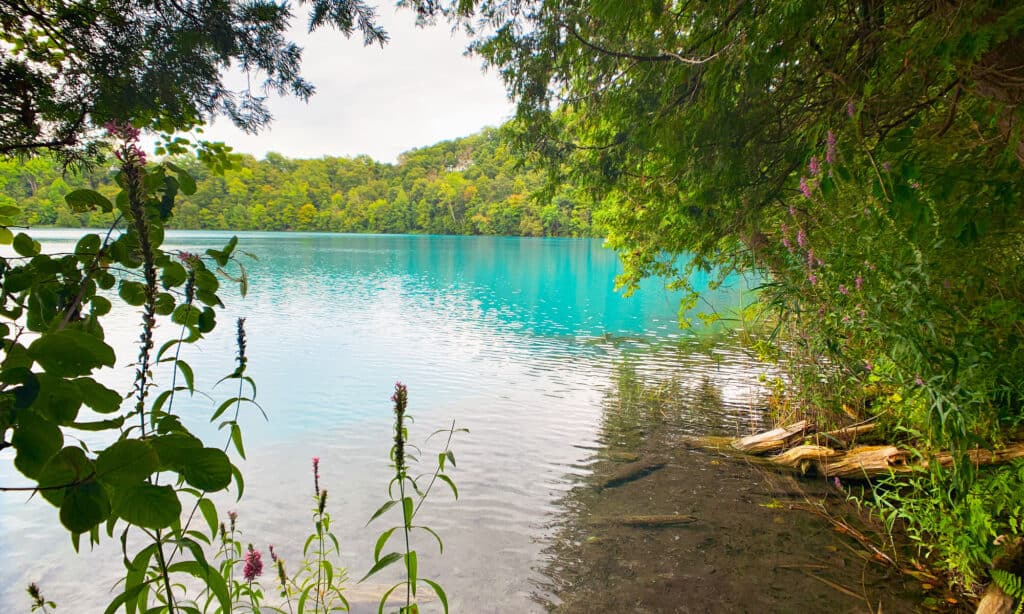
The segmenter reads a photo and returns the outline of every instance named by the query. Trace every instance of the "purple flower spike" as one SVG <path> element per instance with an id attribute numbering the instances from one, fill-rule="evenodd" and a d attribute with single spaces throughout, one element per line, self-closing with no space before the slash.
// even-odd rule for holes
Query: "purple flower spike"
<path id="1" fill-rule="evenodd" d="M 827 135 L 826 160 L 828 164 L 835 164 L 836 158 L 836 138 L 833 132 L 830 130 Z"/>
<path id="2" fill-rule="evenodd" d="M 804 230 L 802 228 L 798 230 L 797 238 L 797 242 L 800 247 L 803 248 L 807 246 L 807 236 Z"/>
<path id="3" fill-rule="evenodd" d="M 808 199 L 812 198 L 811 188 L 808 181 L 806 177 L 801 177 L 800 184 L 800 189 L 804 197 Z"/>
<path id="4" fill-rule="evenodd" d="M 818 159 L 815 155 L 811 157 L 808 167 L 809 172 L 812 177 L 818 175 L 820 171 L 820 168 Z"/>

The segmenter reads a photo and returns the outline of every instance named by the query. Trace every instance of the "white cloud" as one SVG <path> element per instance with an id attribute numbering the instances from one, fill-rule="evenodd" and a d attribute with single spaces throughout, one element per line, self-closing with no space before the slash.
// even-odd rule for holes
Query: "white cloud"
<path id="1" fill-rule="evenodd" d="M 453 35 L 447 25 L 417 29 L 412 11 L 394 11 L 383 5 L 380 20 L 392 39 L 385 47 L 363 47 L 358 34 L 350 40 L 329 29 L 307 35 L 304 20 L 297 20 L 291 36 L 304 48 L 303 74 L 318 90 L 307 104 L 292 98 L 271 97 L 267 102 L 275 121 L 258 135 L 247 135 L 222 118 L 204 130 L 206 139 L 223 141 L 239 151 L 261 157 L 271 150 L 293 158 L 368 155 L 380 161 L 393 162 L 402 151 L 473 133 L 485 126 L 498 126 L 512 115 L 513 107 L 506 99 L 504 87 L 496 73 L 483 74 L 480 59 L 463 56 L 467 41 L 461 33 Z"/>

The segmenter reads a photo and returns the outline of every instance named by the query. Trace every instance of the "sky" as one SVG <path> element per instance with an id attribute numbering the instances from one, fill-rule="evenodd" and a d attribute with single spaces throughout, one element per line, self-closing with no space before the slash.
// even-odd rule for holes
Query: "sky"
<path id="1" fill-rule="evenodd" d="M 291 38 L 304 48 L 302 75 L 316 87 L 317 92 L 308 102 L 271 95 L 267 102 L 275 120 L 254 137 L 236 129 L 229 120 L 221 118 L 205 128 L 204 139 L 225 142 L 237 151 L 261 158 L 270 151 L 294 158 L 368 155 L 381 162 L 394 162 L 401 152 L 474 133 L 486 126 L 497 126 L 511 117 L 513 110 L 496 70 L 483 73 L 481 59 L 463 56 L 467 40 L 461 33 L 453 34 L 447 24 L 417 29 L 413 11 L 396 11 L 386 2 L 380 2 L 379 20 L 392 39 L 386 46 L 363 47 L 359 33 L 349 40 L 330 28 L 308 35 L 304 18 L 295 20 Z M 228 77 L 226 84 L 244 83 L 237 75 Z"/>

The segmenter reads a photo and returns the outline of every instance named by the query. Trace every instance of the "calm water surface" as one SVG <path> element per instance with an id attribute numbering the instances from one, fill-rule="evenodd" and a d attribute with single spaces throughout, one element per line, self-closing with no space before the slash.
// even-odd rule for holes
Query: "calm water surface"
<path id="1" fill-rule="evenodd" d="M 451 596 L 453 612 L 533 612 L 567 604 L 571 546 L 587 537 L 574 527 L 595 470 L 613 447 L 641 452 L 648 427 L 639 421 L 610 438 L 608 425 L 621 405 L 623 375 L 674 389 L 673 430 L 686 433 L 744 433 L 760 425 L 758 375 L 765 370 L 729 344 L 708 345 L 683 335 L 676 326 L 678 296 L 651 284 L 628 300 L 613 292 L 616 258 L 596 240 L 240 233 L 240 247 L 259 259 L 243 259 L 252 279 L 248 298 L 232 294 L 216 331 L 184 356 L 197 371 L 197 385 L 211 396 L 175 402 L 194 430 L 212 442 L 224 439 L 206 420 L 212 408 L 233 392 L 213 384 L 233 369 L 235 316 L 247 318 L 249 368 L 270 421 L 251 411 L 243 417 L 248 460 L 239 462 L 247 479 L 244 499 L 219 499 L 220 510 L 237 509 L 245 540 L 264 548 L 271 542 L 287 561 L 299 561 L 302 541 L 310 529 L 311 457 L 320 456 L 322 477 L 351 576 L 361 577 L 369 565 L 377 531 L 363 525 L 385 498 L 392 415 L 389 397 L 396 379 L 409 386 L 413 441 L 421 442 L 426 460 L 441 442 L 425 437 L 451 421 L 471 431 L 454 442 L 460 501 L 438 490 L 424 506 L 423 521 L 445 537 L 445 556 L 439 560 L 429 542 L 420 543 L 420 573 L 440 580 Z M 57 511 L 41 501 L 6 495 L 0 498 L 0 550 L 8 563 L 0 568 L 0 611 L 25 611 L 24 585 L 36 580 L 65 612 L 101 612 L 121 563 L 112 539 L 77 558 L 57 524 Z M 138 316 L 126 313 L 107 326 L 122 362 L 105 380 L 126 390 Z M 230 233 L 171 232 L 166 247 L 196 251 L 223 245 Z M 709 304 L 726 314 L 750 296 L 739 279 L 708 294 Z M 55 230 L 36 233 L 48 250 L 68 249 L 80 232 Z M 0 465 L 2 483 L 19 483 L 7 458 Z M 164 339 L 177 332 L 165 324 Z"/>

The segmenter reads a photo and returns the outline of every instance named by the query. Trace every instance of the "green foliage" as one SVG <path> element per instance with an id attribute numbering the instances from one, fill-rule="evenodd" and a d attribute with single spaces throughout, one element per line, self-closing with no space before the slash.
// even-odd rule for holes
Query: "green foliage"
<path id="1" fill-rule="evenodd" d="M 163 149 L 172 152 L 183 148 L 182 142 L 169 135 L 177 130 L 196 127 L 218 114 L 227 117 L 244 130 L 255 131 L 270 122 L 264 90 L 308 100 L 315 88 L 299 74 L 303 51 L 285 36 L 294 17 L 290 7 L 269 1 L 207 3 L 190 1 L 172 3 L 157 9 L 133 0 L 89 1 L 72 4 L 57 1 L 4 3 L 0 8 L 0 20 L 3 24 L 0 52 L 0 134 L 0 155 L 31 154 L 47 149 L 57 153 L 63 161 L 92 161 L 103 146 L 95 131 L 106 122 L 132 117 L 134 123 L 168 134 Z M 365 45 L 386 43 L 387 35 L 375 22 L 375 10 L 361 0 L 310 0 L 309 30 L 330 26 L 347 36 L 359 32 Z M 252 85 L 235 92 L 222 83 L 222 75 L 230 67 L 244 67 Z M 184 179 L 183 192 L 188 193 L 189 179 Z"/>
<path id="2" fill-rule="evenodd" d="M 919 472 L 907 477 L 896 476 L 883 480 L 874 488 L 872 501 L 875 508 L 891 530 L 901 520 L 906 532 L 933 560 L 952 573 L 955 580 L 964 587 L 976 586 L 1006 544 L 1012 544 L 1024 534 L 1024 503 L 1019 496 L 1024 490 L 1024 463 L 1018 462 L 1012 465 L 991 468 L 980 472 L 965 493 L 958 493 L 943 469 Z"/>
<path id="3" fill-rule="evenodd" d="M 165 162 L 169 170 L 189 173 L 172 175 L 181 187 L 169 227 L 188 229 L 281 230 L 347 232 L 567 236 L 593 236 L 601 232 L 593 223 L 591 205 L 581 192 L 569 184 L 544 197 L 533 197 L 543 185 L 544 175 L 537 166 L 520 166 L 512 153 L 506 129 L 487 129 L 478 134 L 406 152 L 396 165 L 378 163 L 366 157 L 290 160 L 273 153 L 259 162 L 248 156 L 233 156 L 234 167 L 214 174 L 194 157 L 179 156 Z M 0 162 L 0 193 L 24 204 L 20 221 L 30 225 L 101 226 L 110 221 L 109 207 L 76 208 L 74 213 L 60 213 L 60 199 L 76 204 L 90 204 L 97 193 L 111 200 L 119 187 L 102 172 L 85 172 L 79 177 L 66 177 L 56 161 L 41 159 L 24 162 Z M 185 190 L 182 181 L 191 174 L 199 181 L 191 192 Z M 89 185 L 97 191 L 74 188 Z"/>
<path id="4" fill-rule="evenodd" d="M 993 582 L 1008 595 L 1019 602 L 1014 614 L 1020 614 L 1024 607 L 1024 579 L 1012 572 L 1000 569 L 993 569 L 991 572 Z"/>
<path id="5" fill-rule="evenodd" d="M 692 271 L 754 269 L 766 282 L 761 293 L 766 333 L 753 338 L 762 355 L 780 358 L 791 371 L 791 388 L 779 408 L 824 422 L 880 417 L 923 450 L 952 449 L 954 469 L 932 474 L 902 499 L 912 531 L 929 541 L 955 576 L 971 580 L 990 549 L 984 526 L 1003 513 L 998 495 L 967 459 L 968 448 L 997 446 L 1024 423 L 1024 147 L 1021 136 L 1024 96 L 1016 83 L 1024 40 L 1024 8 L 998 0 L 944 3 L 890 2 L 571 2 L 512 0 L 446 1 L 408 1 L 426 19 L 441 13 L 475 36 L 470 49 L 500 71 L 519 107 L 514 125 L 522 153 L 544 159 L 555 182 L 568 178 L 590 195 L 626 270 L 621 283 L 632 289 L 645 276 L 661 276 L 685 290 Z M 972 528 L 954 539 L 951 516 Z"/>

